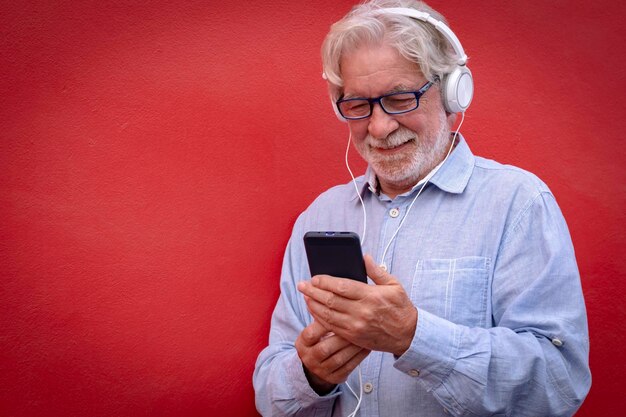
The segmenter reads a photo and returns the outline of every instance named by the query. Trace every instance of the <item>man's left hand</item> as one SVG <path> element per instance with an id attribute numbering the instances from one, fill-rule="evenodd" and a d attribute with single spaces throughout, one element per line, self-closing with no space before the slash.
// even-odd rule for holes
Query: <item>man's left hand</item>
<path id="1" fill-rule="evenodd" d="M 370 256 L 364 256 L 367 274 L 376 285 L 369 285 L 348 279 L 322 275 L 314 276 L 310 282 L 300 282 L 297 289 L 305 295 L 309 313 L 328 330 L 365 349 L 390 352 L 400 357 L 409 347 L 414 336 L 418 315 L 417 310 L 410 300 L 406 292 L 397 279 L 378 266 Z"/>

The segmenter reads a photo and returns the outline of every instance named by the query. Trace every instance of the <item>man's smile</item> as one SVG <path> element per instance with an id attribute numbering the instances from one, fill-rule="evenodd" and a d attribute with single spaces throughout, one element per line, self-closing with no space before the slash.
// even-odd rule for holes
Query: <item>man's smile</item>
<path id="1" fill-rule="evenodd" d="M 386 144 L 383 146 L 370 145 L 370 149 L 385 154 L 390 153 L 394 153 L 402 150 L 407 147 L 407 145 L 411 144 L 415 142 L 415 138 L 413 138 L 401 143 L 396 145 L 392 145 Z"/>

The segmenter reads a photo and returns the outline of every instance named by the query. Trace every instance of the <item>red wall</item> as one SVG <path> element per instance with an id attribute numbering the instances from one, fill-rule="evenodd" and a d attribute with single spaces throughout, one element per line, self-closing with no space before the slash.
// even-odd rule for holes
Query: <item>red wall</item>
<path id="1" fill-rule="evenodd" d="M 218 6 L 213 2 L 73 2 L 2 2 L 0 15 L 0 416 L 158 416 L 255 415 L 251 379 L 255 358 L 266 342 L 271 311 L 278 295 L 278 277 L 283 249 L 295 217 L 321 190 L 349 178 L 342 161 L 347 127 L 334 119 L 320 74 L 319 46 L 331 22 L 344 15 L 352 1 L 273 1 Z M 521 2 L 438 0 L 431 4 L 446 14 L 468 52 L 477 87 L 463 130 L 474 152 L 534 171 L 552 187 L 568 220 L 576 248 L 589 312 L 593 388 L 579 416 L 612 416 L 624 411 L 625 277 L 624 268 L 625 147 L 616 123 L 624 112 L 623 4 L 616 1 L 539 1 Z"/>

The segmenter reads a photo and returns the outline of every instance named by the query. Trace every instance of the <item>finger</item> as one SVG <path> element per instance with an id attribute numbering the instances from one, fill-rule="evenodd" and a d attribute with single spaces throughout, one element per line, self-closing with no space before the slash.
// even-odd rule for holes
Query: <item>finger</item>
<path id="1" fill-rule="evenodd" d="M 317 300 L 319 302 L 325 302 L 329 297 L 332 293 L 318 288 L 310 282 L 302 281 L 298 283 L 297 289 L 305 296 L 305 299 L 309 298 Z"/>
<path id="2" fill-rule="evenodd" d="M 350 323 L 354 321 L 352 317 L 346 313 L 328 308 L 325 304 L 320 303 L 310 298 L 307 302 L 307 307 L 310 313 L 319 324 L 329 331 L 333 331 L 335 333 L 350 329 Z"/>
<path id="3" fill-rule="evenodd" d="M 328 331 L 320 322 L 314 321 L 310 325 L 305 328 L 301 333 L 303 343 L 307 346 L 312 346 L 318 343 L 322 337 L 326 335 Z"/>
<path id="4" fill-rule="evenodd" d="M 314 287 L 331 292 L 345 298 L 355 300 L 363 298 L 363 293 L 367 288 L 367 284 L 346 278 L 338 277 L 334 277 L 326 275 L 318 275 L 311 278 L 311 283 Z"/>
<path id="5" fill-rule="evenodd" d="M 370 277 L 375 284 L 380 285 L 385 285 L 392 284 L 397 282 L 395 278 L 390 274 L 375 263 L 374 259 L 369 255 L 365 255 L 364 260 L 368 277 Z"/>
<path id="6" fill-rule="evenodd" d="M 346 299 L 340 295 L 329 291 L 318 288 L 309 283 L 305 283 L 301 282 L 298 287 L 304 296 L 305 300 L 308 304 L 311 299 L 326 306 L 330 309 L 344 312 L 349 311 L 349 305 L 346 304 L 351 300 Z"/>
<path id="7" fill-rule="evenodd" d="M 335 331 L 333 331 L 337 329 L 333 329 L 333 326 L 328 323 L 327 323 L 320 317 L 316 317 L 316 316 L 312 314 L 314 320 L 324 327 L 329 330 L 329 333 L 335 334 Z"/>
<path id="8" fill-rule="evenodd" d="M 352 345 L 349 341 L 339 336 L 332 334 L 332 335 L 322 339 L 320 342 L 311 348 L 312 353 L 311 353 L 315 360 L 320 364 L 331 364 L 334 362 L 326 362 L 330 359 L 346 348 Z M 338 364 L 331 370 L 335 369 L 342 364 Z M 358 351 L 362 348 L 356 347 Z"/>
<path id="9" fill-rule="evenodd" d="M 311 348 L 301 356 L 302 361 L 305 368 L 310 374 L 327 383 L 337 384 L 345 381 L 354 367 L 355 357 L 359 355 L 363 357 L 363 349 L 351 344 L 344 339 L 338 336 L 331 336 L 334 340 L 325 347 L 326 343 L 321 343 Z M 331 354 L 320 359 L 321 352 L 326 349 Z M 357 363 L 362 362 L 362 357 Z"/>
<path id="10" fill-rule="evenodd" d="M 351 343 L 350 343 L 341 338 L 345 342 L 345 346 L 335 352 L 324 360 L 321 365 L 331 373 L 336 372 L 342 368 L 354 358 L 358 354 L 364 349 Z"/>
<path id="11" fill-rule="evenodd" d="M 370 351 L 366 349 L 362 349 L 342 366 L 336 370 L 336 371 L 329 375 L 328 379 L 337 384 L 345 382 L 354 369 L 369 355 Z"/>

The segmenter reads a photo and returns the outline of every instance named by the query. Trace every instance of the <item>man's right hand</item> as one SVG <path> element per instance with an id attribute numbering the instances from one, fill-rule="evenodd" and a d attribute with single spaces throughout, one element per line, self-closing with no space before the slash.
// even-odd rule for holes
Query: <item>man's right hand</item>
<path id="1" fill-rule="evenodd" d="M 345 382 L 350 374 L 367 356 L 371 351 L 355 345 L 343 338 L 328 332 L 322 325 L 315 321 L 302 331 L 295 342 L 295 347 L 304 366 L 304 371 L 311 386 L 319 395 L 324 395 L 330 392 L 338 384 Z"/>

